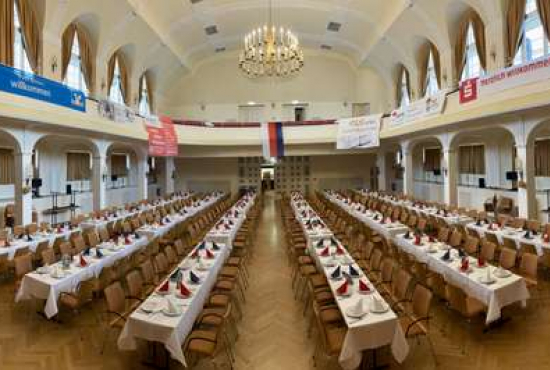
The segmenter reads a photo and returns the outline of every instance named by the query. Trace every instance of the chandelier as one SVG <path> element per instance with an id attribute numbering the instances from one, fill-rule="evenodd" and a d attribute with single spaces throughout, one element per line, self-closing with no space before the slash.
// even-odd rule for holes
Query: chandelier
<path id="1" fill-rule="evenodd" d="M 268 23 L 263 26 L 253 30 L 244 37 L 244 50 L 241 51 L 239 59 L 239 67 L 249 78 L 266 77 L 283 77 L 292 75 L 301 70 L 304 65 L 304 56 L 297 37 L 289 30 L 282 27 L 278 28 L 273 24 L 272 17 L 272 7 L 270 0 L 269 9 L 269 16 Z"/>

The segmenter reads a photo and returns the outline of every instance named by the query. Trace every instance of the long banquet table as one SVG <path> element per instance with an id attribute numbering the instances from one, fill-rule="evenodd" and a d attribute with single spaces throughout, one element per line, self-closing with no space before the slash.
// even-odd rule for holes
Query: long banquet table
<path id="1" fill-rule="evenodd" d="M 336 302 L 348 328 L 339 357 L 339 365 L 346 370 L 350 370 L 358 368 L 361 362 L 363 351 L 375 349 L 390 345 L 394 357 L 399 363 L 403 362 L 408 354 L 409 347 L 397 316 L 390 308 L 385 313 L 375 313 L 371 308 L 373 297 L 382 300 L 382 297 L 341 243 L 331 235 L 330 230 L 321 239 L 317 238 L 308 243 L 309 254 L 315 259 L 318 269 L 324 273 L 327 278 L 332 292 L 336 298 Z M 331 240 L 336 241 L 340 249 L 344 251 L 343 255 L 337 257 L 337 265 L 345 271 L 350 265 L 359 272 L 362 280 L 368 284 L 372 291 L 370 295 L 364 295 L 358 291 L 359 279 L 353 279 L 353 284 L 349 287 L 352 291 L 350 296 L 345 298 L 338 296 L 337 289 L 342 283 L 331 278 L 331 274 L 337 266 L 329 266 L 328 260 L 335 254 L 336 246 L 331 244 Z M 315 212 L 300 195 L 294 194 L 290 203 L 295 211 L 295 215 L 305 232 L 307 239 L 311 238 L 311 233 L 306 232 L 308 230 L 307 221 L 313 218 L 318 218 Z M 360 319 L 350 317 L 346 313 L 357 304 L 359 300 L 363 300 L 363 305 L 369 308 L 369 312 Z M 327 257 L 321 256 L 321 249 L 330 248 L 331 256 Z"/>
<path id="2" fill-rule="evenodd" d="M 170 282 L 170 293 L 166 296 L 161 296 L 155 292 L 150 296 L 129 317 L 118 339 L 118 347 L 122 350 L 137 350 L 138 340 L 162 343 L 172 358 L 187 367 L 187 362 L 182 347 L 186 338 L 192 330 L 194 322 L 200 313 L 209 294 L 216 281 L 219 272 L 231 251 L 231 243 L 222 244 L 215 242 L 220 248 L 216 252 L 213 247 L 214 242 L 205 240 L 198 244 L 190 255 L 186 257 L 172 273 L 176 273 L 178 269 L 183 272 L 183 282 L 192 292 L 192 296 L 184 300 L 177 297 L 175 283 Z M 248 194 L 242 197 L 239 202 L 226 212 L 225 216 L 233 215 L 229 235 L 234 238 L 238 229 L 246 217 L 246 213 L 255 202 L 255 195 Z M 167 299 L 171 300 L 182 310 L 181 314 L 170 317 L 161 312 L 169 305 Z M 214 259 L 205 259 L 205 253 L 202 248 L 197 251 L 202 258 L 202 263 L 191 257 L 196 249 L 201 245 L 205 248 L 210 250 L 214 255 Z M 200 284 L 192 285 L 188 278 L 190 270 L 200 277 Z M 153 313 L 146 313 L 142 308 L 144 304 L 157 306 Z M 206 271 L 199 271 L 199 264 L 206 262 L 208 267 Z M 234 217 L 236 209 L 240 210 L 238 216 Z"/>
<path id="3" fill-rule="evenodd" d="M 148 237 L 140 237 L 130 236 L 127 244 L 120 238 L 118 245 L 113 242 L 104 243 L 99 246 L 104 257 L 97 259 L 95 247 L 88 256 L 84 257 L 88 264 L 84 267 L 80 267 L 80 256 L 76 256 L 68 269 L 63 269 L 61 261 L 49 267 L 48 271 L 44 273 L 40 270 L 33 271 L 24 276 L 20 287 L 16 295 L 15 302 L 31 299 L 42 299 L 46 300 L 44 311 L 47 318 L 51 318 L 58 314 L 57 300 L 62 292 L 74 292 L 82 281 L 99 276 L 102 269 L 113 264 L 117 261 L 130 255 L 146 246 L 148 242 Z M 164 227 L 158 235 L 168 232 L 174 226 L 218 201 L 222 195 L 209 196 L 208 199 L 200 201 L 200 205 L 185 217 L 174 219 Z M 56 268 L 63 276 L 54 277 Z"/>
<path id="4" fill-rule="evenodd" d="M 494 273 L 496 266 L 477 267 L 476 259 L 469 257 L 470 261 L 471 271 L 465 273 L 460 270 L 461 260 L 457 255 L 459 250 L 452 250 L 452 259 L 448 261 L 441 260 L 443 256 L 451 247 L 436 241 L 430 242 L 428 237 L 423 237 L 420 245 L 415 245 L 414 240 L 405 238 L 408 227 L 398 233 L 388 236 L 396 246 L 415 257 L 419 262 L 426 263 L 429 269 L 442 275 L 445 280 L 461 288 L 469 295 L 475 298 L 487 306 L 486 324 L 490 324 L 501 317 L 501 308 L 519 301 L 524 307 L 529 296 L 525 281 L 522 277 L 513 273 L 505 278 L 498 278 Z M 324 192 L 327 198 L 347 211 L 352 215 L 357 217 L 359 205 L 349 200 L 345 201 L 333 193 Z M 487 268 L 495 279 L 494 283 L 488 284 L 481 282 L 481 278 L 487 277 Z M 370 226 L 376 229 L 377 223 L 369 223 Z"/>
<path id="5" fill-rule="evenodd" d="M 388 195 L 384 195 L 374 192 L 362 191 L 357 192 L 362 196 L 373 197 L 383 202 L 389 203 L 395 206 L 403 207 L 418 214 L 421 214 L 427 217 L 430 216 L 443 220 L 449 225 L 465 225 L 474 221 L 471 217 L 463 215 L 451 213 L 444 214 L 442 211 L 435 207 L 431 206 L 426 206 L 420 207 L 409 200 L 397 199 Z"/>

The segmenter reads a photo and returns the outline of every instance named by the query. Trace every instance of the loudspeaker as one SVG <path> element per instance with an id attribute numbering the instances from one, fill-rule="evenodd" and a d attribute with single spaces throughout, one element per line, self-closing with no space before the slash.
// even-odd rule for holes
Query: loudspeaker
<path id="1" fill-rule="evenodd" d="M 71 195 L 72 193 L 72 186 L 71 184 L 67 184 L 66 187 L 66 193 L 67 195 Z"/>
<path id="2" fill-rule="evenodd" d="M 518 179 L 518 173 L 515 171 L 507 171 L 506 174 L 506 179 L 509 181 L 517 181 Z"/>
<path id="3" fill-rule="evenodd" d="M 479 188 L 486 188 L 486 185 L 485 178 L 479 178 Z"/>
<path id="4" fill-rule="evenodd" d="M 436 176 L 440 176 L 441 174 L 441 170 L 439 169 L 434 169 L 433 171 L 433 175 Z"/>

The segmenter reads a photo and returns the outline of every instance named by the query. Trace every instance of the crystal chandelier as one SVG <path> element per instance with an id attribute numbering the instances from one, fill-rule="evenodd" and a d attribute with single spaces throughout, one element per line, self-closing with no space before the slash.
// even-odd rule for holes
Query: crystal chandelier
<path id="1" fill-rule="evenodd" d="M 240 52 L 239 67 L 248 77 L 253 78 L 269 76 L 281 77 L 290 76 L 301 70 L 304 65 L 304 56 L 297 37 L 289 30 L 282 27 L 278 28 L 273 24 L 272 17 L 272 7 L 270 0 L 269 7 L 269 18 L 268 23 L 263 26 L 253 30 L 244 37 L 244 50 Z"/>

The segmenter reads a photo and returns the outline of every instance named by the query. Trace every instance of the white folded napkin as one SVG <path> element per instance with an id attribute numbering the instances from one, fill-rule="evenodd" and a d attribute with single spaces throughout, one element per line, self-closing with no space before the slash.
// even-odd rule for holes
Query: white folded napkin
<path id="1" fill-rule="evenodd" d="M 167 305 L 167 312 L 173 314 L 178 313 L 179 311 L 177 307 L 172 300 L 168 297 L 166 297 Z"/>
<path id="2" fill-rule="evenodd" d="M 373 296 L 372 299 L 372 307 L 374 311 L 379 312 L 383 311 L 386 309 L 385 304 L 381 299 L 375 296 Z"/>
<path id="3" fill-rule="evenodd" d="M 363 314 L 364 310 L 364 305 L 363 300 L 362 298 L 358 300 L 358 301 L 355 305 L 353 309 L 356 314 L 359 314 L 357 315 Z"/>

